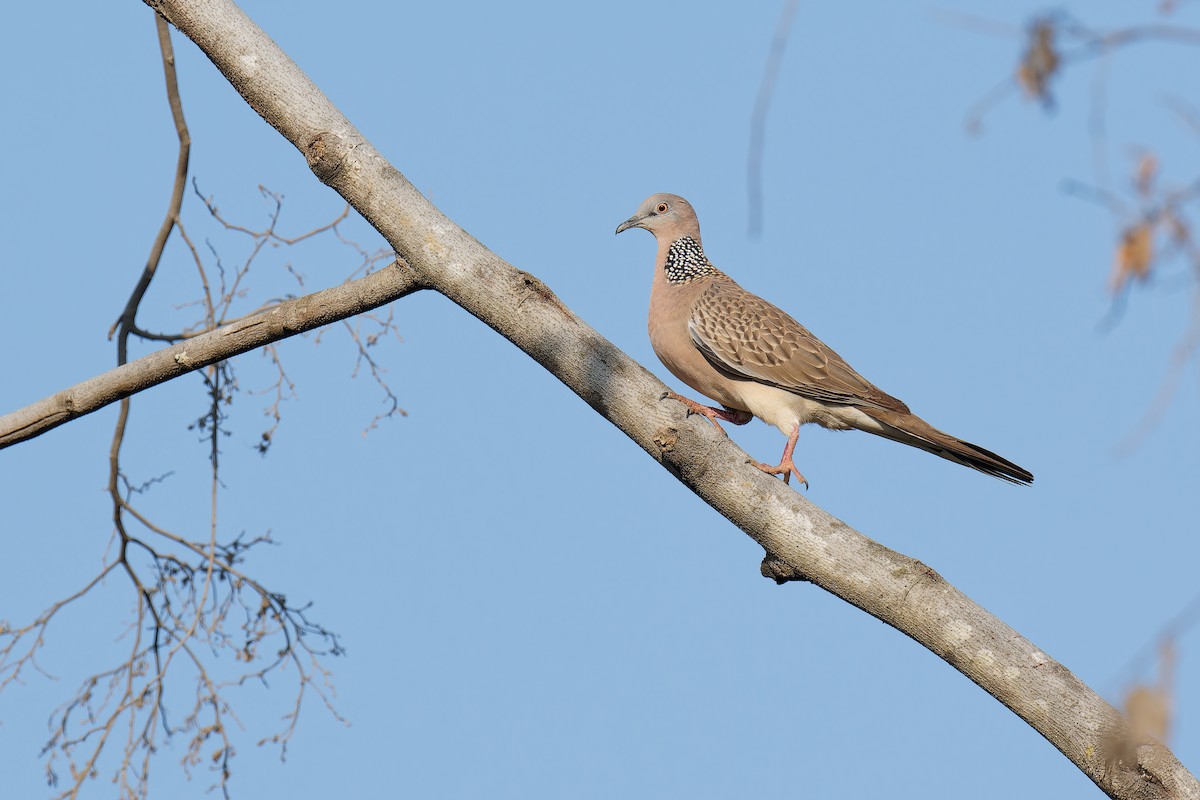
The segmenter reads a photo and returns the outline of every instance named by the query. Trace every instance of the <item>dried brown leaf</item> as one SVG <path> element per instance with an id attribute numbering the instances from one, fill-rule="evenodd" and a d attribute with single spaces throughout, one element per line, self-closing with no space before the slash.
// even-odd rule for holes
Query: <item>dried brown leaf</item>
<path id="1" fill-rule="evenodd" d="M 1028 96 L 1049 105 L 1052 101 L 1049 89 L 1049 83 L 1060 67 L 1060 59 L 1055 44 L 1055 29 L 1050 21 L 1042 20 L 1033 23 L 1029 29 L 1029 43 L 1017 70 L 1017 82 Z"/>
<path id="2" fill-rule="evenodd" d="M 1112 276 L 1110 280 L 1110 290 L 1114 293 L 1121 292 L 1131 279 L 1143 280 L 1148 276 L 1153 258 L 1153 227 L 1150 222 L 1143 220 L 1123 231 L 1116 251 Z"/>

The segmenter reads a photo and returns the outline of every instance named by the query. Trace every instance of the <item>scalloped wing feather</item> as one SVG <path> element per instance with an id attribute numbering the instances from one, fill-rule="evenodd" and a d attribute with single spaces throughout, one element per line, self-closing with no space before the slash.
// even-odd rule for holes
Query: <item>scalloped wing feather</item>
<path id="1" fill-rule="evenodd" d="M 836 353 L 785 312 L 722 275 L 703 292 L 695 304 L 687 327 L 694 344 L 714 367 L 732 376 L 770 385 L 816 401 L 908 413 L 905 404 L 876 387 L 860 375 Z"/>

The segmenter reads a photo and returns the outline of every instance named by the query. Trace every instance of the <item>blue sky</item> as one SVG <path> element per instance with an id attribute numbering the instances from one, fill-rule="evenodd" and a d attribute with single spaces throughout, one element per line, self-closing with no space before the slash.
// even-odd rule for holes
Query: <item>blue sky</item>
<path id="1" fill-rule="evenodd" d="M 750 114 L 779 4 L 731 10 L 720 3 L 359 4 L 333 14 L 321 3 L 242 5 L 392 162 L 450 216 L 500 255 L 544 280 L 583 318 L 678 389 L 653 356 L 644 328 L 654 246 L 648 234 L 611 234 L 650 192 L 681 193 L 698 208 L 710 259 L 793 314 L 874 382 L 937 426 L 996 451 L 1035 472 L 1035 486 L 1022 490 L 872 436 L 804 429 L 796 455 L 814 502 L 886 545 L 923 560 L 1116 703 L 1133 678 L 1126 664 L 1196 592 L 1195 479 L 1200 441 L 1194 368 L 1156 427 L 1130 455 L 1113 454 L 1150 406 L 1189 316 L 1191 288 L 1176 276 L 1136 289 L 1116 327 L 1104 328 L 1114 226 L 1106 210 L 1063 192 L 1064 180 L 1092 181 L 1088 122 L 1091 67 L 1069 72 L 1052 115 L 1014 96 L 989 113 L 980 137 L 963 132 L 967 109 L 1014 68 L 1020 41 L 952 25 L 931 6 L 803 3 L 782 68 L 766 134 L 764 234 L 746 237 L 745 161 Z M 528 358 L 442 297 L 425 292 L 396 306 L 401 341 L 381 345 L 377 355 L 407 415 L 361 434 L 382 405 L 343 332 L 287 341 L 279 350 L 298 389 L 267 458 L 256 455 L 264 398 L 239 394 L 223 456 L 222 532 L 271 533 L 281 546 L 251 556 L 250 567 L 341 635 L 348 654 L 331 662 L 345 727 L 312 703 L 282 765 L 272 750 L 256 747 L 291 701 L 285 680 L 234 695 L 241 718 L 234 796 L 593 797 L 732 797 L 796 787 L 808 796 L 1012 797 L 995 764 L 1018 765 L 1023 790 L 1050 797 L 1095 797 L 1096 789 L 1042 738 L 950 667 L 898 633 L 807 584 L 777 587 L 757 575 L 762 552 Z M 0 35 L 7 162 L 2 214 L 0 409 L 12 410 L 111 367 L 116 355 L 105 334 L 134 284 L 166 205 L 175 153 L 150 11 L 131 3 L 14 6 Z M 22 622 L 88 579 L 103 558 L 112 525 L 104 489 L 114 407 L 0 454 L 5 513 L 0 618 Z M 269 211 L 256 186 L 284 194 L 283 229 L 297 234 L 334 217 L 343 206 L 184 38 L 175 37 L 183 99 L 194 142 L 191 173 L 229 218 L 260 225 Z M 110 666 L 130 619 L 130 589 L 114 578 L 55 627 L 41 664 L 52 674 L 0 694 L 0 761 L 9 797 L 47 795 L 39 759 L 49 713 L 88 672 Z M 186 426 L 204 410 L 199 378 L 190 376 L 136 398 L 125 466 L 138 480 L 174 472 L 143 501 L 163 524 L 199 535 L 207 526 L 206 448 Z M 1194 52 L 1148 47 L 1120 55 L 1111 65 L 1108 128 L 1112 161 L 1122 171 L 1149 144 L 1180 181 L 1194 173 L 1196 139 L 1163 108 L 1174 74 L 1194 67 Z M 315 289 L 340 282 L 357 264 L 350 249 L 324 241 L 269 253 L 253 272 L 247 307 L 293 288 L 288 263 Z M 142 311 L 146 327 L 165 330 L 194 318 L 195 272 L 176 239 Z M 1172 748 L 1188 766 L 1200 763 L 1196 632 L 1181 638 Z M 156 795 L 202 796 L 211 776 L 181 777 L 182 740 L 160 753 L 151 787 Z M 190 194 L 183 211 L 191 233 L 235 264 L 246 244 L 216 229 Z M 942 5 L 1019 25 L 1042 7 L 1032 3 L 967 2 Z M 784 438 L 757 421 L 732 435 L 757 459 L 776 460 Z M 237 365 L 244 390 L 270 384 L 266 360 L 250 353 Z M 1127 22 L 1124 3 L 1088 3 L 1090 23 Z M 383 242 L 355 219 L 344 232 L 373 249 Z M 89 794 L 110 793 L 103 775 Z"/>

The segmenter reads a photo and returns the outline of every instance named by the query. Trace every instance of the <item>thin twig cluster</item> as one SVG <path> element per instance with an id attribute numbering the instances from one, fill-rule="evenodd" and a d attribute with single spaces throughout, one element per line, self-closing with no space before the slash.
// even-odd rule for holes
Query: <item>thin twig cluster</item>
<path id="1" fill-rule="evenodd" d="M 59 798 L 75 798 L 90 780 L 108 774 L 124 798 L 146 797 L 154 754 L 169 740 L 186 741 L 181 762 L 189 775 L 202 766 L 214 773 L 214 786 L 227 796 L 240 724 L 232 702 L 237 687 L 265 683 L 277 675 L 293 685 L 295 696 L 279 728 L 258 739 L 258 744 L 278 744 L 282 757 L 296 729 L 301 709 L 312 696 L 337 719 L 329 670 L 322 660 L 345 652 L 337 634 L 313 618 L 309 604 L 298 604 L 256 578 L 247 568 L 247 557 L 274 543 L 270 533 L 229 535 L 219 521 L 221 442 L 230 436 L 230 412 L 240 388 L 232 361 L 223 361 L 200 370 L 204 408 L 189 427 L 200 435 L 209 461 L 208 522 L 202 529 L 182 532 L 154 518 L 139 506 L 139 498 L 162 484 L 169 474 L 138 483 L 131 479 L 121 455 L 133 402 L 122 400 L 110 448 L 108 493 L 112 504 L 113 535 L 99 572 L 72 594 L 55 602 L 23 626 L 0 621 L 0 691 L 34 673 L 49 674 L 40 662 L 52 625 L 62 612 L 123 575 L 132 594 L 132 616 L 121 639 L 123 653 L 113 665 L 97 668 L 51 716 L 44 753 L 48 782 L 59 789 Z M 168 97 L 180 143 L 171 202 L 131 296 L 109 335 L 116 340 L 118 364 L 129 361 L 129 338 L 178 343 L 276 305 L 292 295 L 269 299 L 246 311 L 252 269 L 272 251 L 332 235 L 356 256 L 347 281 L 381 267 L 392 258 L 388 249 L 370 251 L 344 235 L 340 227 L 349 217 L 349 205 L 328 223 L 291 237 L 280 232 L 283 196 L 258 187 L 271 206 L 266 227 L 257 229 L 233 223 L 193 184 L 194 193 L 227 236 L 249 240 L 249 250 L 236 264 L 226 265 L 214 240 L 197 246 L 182 218 L 190 148 L 166 22 L 156 16 Z M 178 307 L 199 309 L 198 320 L 175 332 L 151 331 L 137 321 L 143 300 L 160 267 L 170 268 L 163 255 L 171 232 L 177 232 L 198 278 L 199 297 Z M 367 426 L 403 411 L 371 349 L 383 339 L 398 335 L 390 310 L 345 325 L 357 352 L 354 374 L 365 366 L 384 394 L 386 409 Z M 276 346 L 263 348 L 274 375 L 264 388 L 248 392 L 270 399 L 264 411 L 270 422 L 255 448 L 266 455 L 281 423 L 283 402 L 296 394 Z M 283 267 L 299 287 L 304 285 L 302 274 L 290 262 Z"/>
<path id="2" fill-rule="evenodd" d="M 1004 98 L 1018 92 L 1050 111 L 1057 107 L 1055 88 L 1069 68 L 1093 62 L 1088 131 L 1092 160 L 1092 182 L 1067 181 L 1065 191 L 1103 207 L 1113 218 L 1115 239 L 1108 289 L 1114 303 L 1103 327 L 1110 327 L 1119 319 L 1134 286 L 1155 285 L 1169 289 L 1190 288 L 1191 298 L 1186 329 L 1173 347 L 1166 375 L 1139 425 L 1116 447 L 1119 454 L 1135 449 L 1158 424 L 1175 396 L 1188 366 L 1195 365 L 1200 348 L 1200 245 L 1196 232 L 1200 222 L 1200 176 L 1165 176 L 1160 158 L 1148 144 L 1130 148 L 1128 166 L 1115 167 L 1109 140 L 1110 81 L 1115 55 L 1137 44 L 1200 46 L 1200 30 L 1176 24 L 1170 19 L 1180 4 L 1166 0 L 1158 4 L 1153 21 L 1102 31 L 1061 10 L 1032 19 L 1019 34 L 1023 45 L 1016 69 L 979 101 L 967 116 L 967 129 L 978 132 L 984 116 Z M 1133 737 L 1150 736 L 1165 741 L 1171 728 L 1177 643 L 1180 635 L 1200 620 L 1199 594 L 1172 621 L 1155 633 L 1124 671 L 1125 707 Z M 1190 100 L 1170 95 L 1162 103 L 1172 119 L 1200 139 L 1200 115 Z M 954 21 L 991 32 L 1014 33 L 1010 27 L 974 17 L 953 16 Z M 1158 663 L 1158 678 L 1147 679 L 1144 674 L 1155 659 Z M 1130 742 L 1116 741 L 1112 752 L 1124 752 Z M 1129 177 L 1119 181 L 1111 176 L 1123 173 Z M 1147 94 L 1159 88 L 1146 86 Z"/>

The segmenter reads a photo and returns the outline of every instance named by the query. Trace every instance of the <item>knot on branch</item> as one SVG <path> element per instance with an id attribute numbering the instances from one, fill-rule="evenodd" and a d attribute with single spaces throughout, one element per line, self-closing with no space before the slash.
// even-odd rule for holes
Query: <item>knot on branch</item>
<path id="1" fill-rule="evenodd" d="M 666 426 L 657 429 L 651 439 L 658 449 L 657 458 L 664 468 L 675 478 L 686 483 L 680 466 L 675 460 L 680 456 L 675 451 L 679 438 L 679 432 L 677 428 L 670 426 Z"/>
<path id="2" fill-rule="evenodd" d="M 678 429 L 671 427 L 665 427 L 657 430 L 652 439 L 663 455 L 664 454 L 673 450 L 678 440 Z"/>
<path id="3" fill-rule="evenodd" d="M 1155 737 L 1140 729 L 1136 721 L 1127 721 L 1101 732 L 1097 744 L 1088 746 L 1085 753 L 1089 760 L 1099 757 L 1103 765 L 1101 769 L 1101 788 L 1122 787 L 1122 797 L 1143 798 L 1178 797 L 1171 786 L 1172 781 L 1160 771 L 1163 747 Z"/>
<path id="4" fill-rule="evenodd" d="M 531 294 L 548 303 L 568 319 L 573 319 L 574 315 L 553 292 L 540 279 L 528 272 L 521 270 L 517 270 L 517 275 L 521 281 L 522 296 L 517 306 L 522 307 Z"/>
<path id="5" fill-rule="evenodd" d="M 791 564 L 767 552 L 760 566 L 760 571 L 763 576 L 772 580 L 781 585 L 790 581 L 809 581 L 808 577 Z"/>
<path id="6" fill-rule="evenodd" d="M 349 155 L 353 148 L 341 135 L 331 131 L 322 131 L 314 136 L 305 146 L 304 153 L 309 167 L 322 183 L 332 186 L 344 170 Z"/>
<path id="7" fill-rule="evenodd" d="M 919 560 L 914 559 L 913 564 L 922 577 L 932 582 L 943 583 L 945 582 L 944 578 L 931 567 Z"/>

